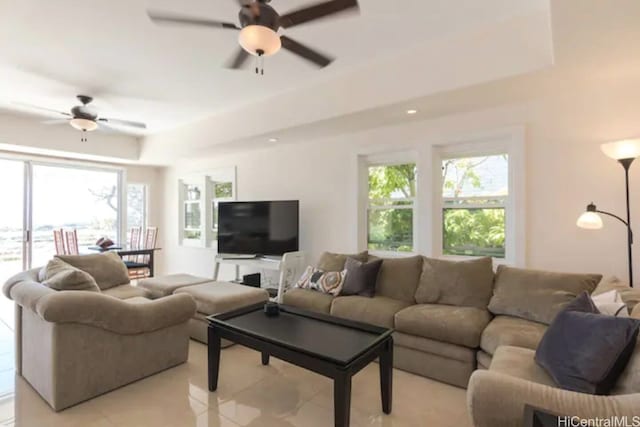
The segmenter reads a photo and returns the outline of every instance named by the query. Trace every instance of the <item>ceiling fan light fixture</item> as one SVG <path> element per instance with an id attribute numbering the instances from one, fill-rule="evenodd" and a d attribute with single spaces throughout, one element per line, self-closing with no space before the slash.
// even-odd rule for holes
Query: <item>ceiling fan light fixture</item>
<path id="1" fill-rule="evenodd" d="M 276 53 L 281 49 L 282 45 L 280 37 L 273 29 L 260 25 L 250 25 L 245 27 L 240 31 L 239 42 L 243 49 L 252 55 L 257 56 L 270 56 Z"/>
<path id="2" fill-rule="evenodd" d="M 72 118 L 69 123 L 72 127 L 78 130 L 83 131 L 93 131 L 97 129 L 99 125 L 95 121 L 87 119 L 81 118 Z"/>

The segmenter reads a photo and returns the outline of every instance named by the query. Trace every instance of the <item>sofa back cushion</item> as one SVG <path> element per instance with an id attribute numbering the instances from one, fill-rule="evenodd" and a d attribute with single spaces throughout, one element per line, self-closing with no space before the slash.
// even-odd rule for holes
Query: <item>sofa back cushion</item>
<path id="1" fill-rule="evenodd" d="M 415 303 L 415 295 L 422 271 L 423 256 L 414 256 L 413 257 L 395 258 L 384 258 L 379 272 L 376 290 L 376 295 L 395 299 L 403 302 Z"/>
<path id="2" fill-rule="evenodd" d="M 419 304 L 442 304 L 458 306 L 473 307 L 486 309 L 492 296 L 494 275 L 491 258 L 489 257 L 457 262 L 424 257 L 419 284 L 414 298 Z"/>
<path id="3" fill-rule="evenodd" d="M 87 273 L 93 277 L 101 291 L 116 286 L 130 283 L 127 267 L 117 253 L 111 252 L 87 255 L 58 255 L 57 258 Z"/>
<path id="4" fill-rule="evenodd" d="M 316 266 L 320 270 L 327 272 L 332 271 L 343 271 L 345 268 L 345 263 L 348 258 L 352 258 L 358 261 L 363 262 L 367 262 L 368 258 L 368 251 L 364 251 L 357 254 L 341 254 L 328 252 L 324 252 L 321 256 Z"/>
<path id="5" fill-rule="evenodd" d="M 39 273 L 39 278 L 42 284 L 52 289 L 60 291 L 75 290 L 100 292 L 98 285 L 91 275 L 57 258 L 53 258 Z"/>
<path id="6" fill-rule="evenodd" d="M 585 291 L 591 294 L 603 276 L 592 274 L 581 274 L 563 273 L 514 268 L 502 265 L 498 267 L 495 279 L 494 292 L 488 308 L 494 314 L 508 315 L 542 323 L 549 325 L 558 313 L 570 302 Z"/>

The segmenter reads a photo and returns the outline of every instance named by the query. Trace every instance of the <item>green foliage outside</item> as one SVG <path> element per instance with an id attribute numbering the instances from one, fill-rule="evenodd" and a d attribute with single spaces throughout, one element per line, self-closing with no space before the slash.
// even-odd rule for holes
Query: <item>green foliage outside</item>
<path id="1" fill-rule="evenodd" d="M 401 206 L 412 206 L 416 191 L 416 164 L 405 164 L 401 165 L 369 167 L 369 198 L 371 206 L 391 207 L 387 209 L 369 209 L 368 248 L 372 250 L 380 250 L 408 252 L 413 251 L 413 209 L 397 209 Z"/>

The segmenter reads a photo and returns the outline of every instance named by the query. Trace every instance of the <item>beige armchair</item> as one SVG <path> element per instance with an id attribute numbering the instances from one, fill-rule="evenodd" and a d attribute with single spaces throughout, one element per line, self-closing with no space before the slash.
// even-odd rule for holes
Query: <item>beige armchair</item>
<path id="1" fill-rule="evenodd" d="M 58 411 L 116 388 L 187 361 L 189 343 L 188 322 L 195 312 L 195 303 L 189 295 L 176 295 L 152 301 L 142 297 L 123 299 L 100 292 L 78 291 L 55 291 L 38 282 L 38 270 L 31 270 L 15 276 L 6 283 L 3 289 L 5 295 L 16 302 L 16 372 L 24 377 L 53 408 Z"/>
<path id="2" fill-rule="evenodd" d="M 467 403 L 475 427 L 519 427 L 523 425 L 525 405 L 529 405 L 551 413 L 579 417 L 583 419 L 608 418 L 615 416 L 628 416 L 629 420 L 640 415 L 640 340 L 631 359 L 611 395 L 607 396 L 597 396 L 568 391 L 558 388 L 550 377 L 534 361 L 535 350 L 505 346 L 498 348 L 491 363 L 490 369 L 476 371 L 471 377 L 467 393 Z M 640 319 L 640 304 L 632 312 L 633 317 Z"/>

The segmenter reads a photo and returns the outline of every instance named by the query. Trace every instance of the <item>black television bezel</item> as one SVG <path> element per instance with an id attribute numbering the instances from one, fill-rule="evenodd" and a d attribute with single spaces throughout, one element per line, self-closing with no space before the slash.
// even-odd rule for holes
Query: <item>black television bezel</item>
<path id="1" fill-rule="evenodd" d="M 222 204 L 250 204 L 263 203 L 267 204 L 278 203 L 296 203 L 297 207 L 296 212 L 296 228 L 297 230 L 295 244 L 296 242 L 296 251 L 299 251 L 300 245 L 300 200 L 292 200 L 268 200 L 246 201 L 222 201 L 218 203 L 218 210 L 217 214 L 218 222 L 220 219 L 220 209 Z M 245 255 L 268 256 L 281 256 L 285 253 L 264 253 L 258 254 L 246 252 L 220 252 L 220 240 L 218 237 L 217 242 L 217 251 L 218 255 Z"/>

